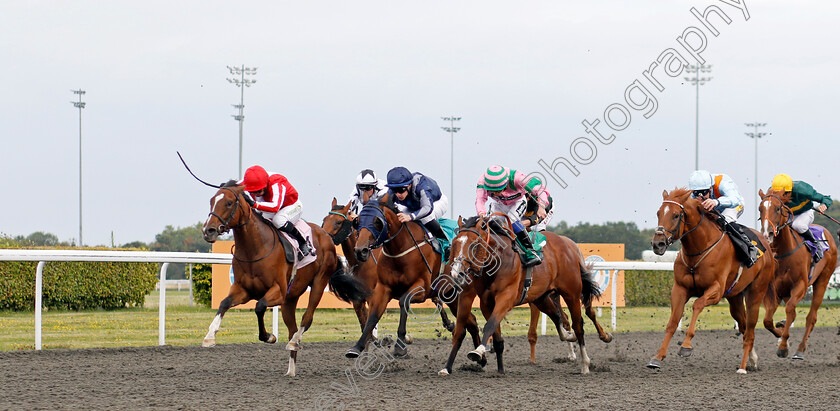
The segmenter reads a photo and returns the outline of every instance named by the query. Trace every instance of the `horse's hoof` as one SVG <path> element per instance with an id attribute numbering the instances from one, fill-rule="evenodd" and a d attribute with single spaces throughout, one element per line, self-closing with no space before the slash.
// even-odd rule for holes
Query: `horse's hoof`
<path id="1" fill-rule="evenodd" d="M 660 369 L 662 365 L 662 361 L 656 358 L 652 358 L 648 364 L 646 366 L 647 368 L 652 369 Z"/>
<path id="2" fill-rule="evenodd" d="M 204 339 L 202 343 L 202 346 L 205 347 L 214 347 L 215 345 L 215 339 Z"/>
<path id="3" fill-rule="evenodd" d="M 477 363 L 479 366 L 483 368 L 484 367 L 487 365 L 487 361 L 486 357 L 482 357 Z"/>
<path id="4" fill-rule="evenodd" d="M 449 324 L 445 326 L 445 329 L 450 332 L 454 331 L 455 325 L 454 323 L 449 323 Z"/>
<path id="5" fill-rule="evenodd" d="M 300 344 L 289 341 L 291 342 L 287 343 L 286 350 L 291 351 L 298 351 L 300 348 Z"/>
<path id="6" fill-rule="evenodd" d="M 274 344 L 277 340 L 276 336 L 272 334 L 269 334 L 268 338 L 265 341 L 265 343 L 272 344 Z"/>
<path id="7" fill-rule="evenodd" d="M 780 358 L 785 358 L 788 356 L 789 352 L 789 350 L 787 349 L 777 349 L 777 356 Z"/>
<path id="8" fill-rule="evenodd" d="M 393 356 L 398 358 L 407 356 L 408 352 L 406 348 L 401 346 L 398 344 L 396 344 L 393 351 Z"/>
<path id="9" fill-rule="evenodd" d="M 441 370 L 438 373 L 439 376 L 446 376 L 450 375 L 450 372 L 445 368 Z"/>
<path id="10" fill-rule="evenodd" d="M 349 350 L 348 351 L 345 355 L 346 358 L 354 359 L 359 357 L 360 355 L 360 351 L 356 348 L 354 347 Z"/>
<path id="11" fill-rule="evenodd" d="M 797 351 L 793 356 L 792 359 L 795 360 L 804 360 L 804 353 L 802 352 Z"/>
<path id="12" fill-rule="evenodd" d="M 495 353 L 495 350 L 494 345 L 491 345 L 488 350 L 489 353 Z"/>
<path id="13" fill-rule="evenodd" d="M 750 372 L 753 372 L 758 371 L 758 367 L 757 366 L 748 364 L 746 367 L 746 370 Z"/>
<path id="14" fill-rule="evenodd" d="M 388 334 L 386 334 L 380 339 L 375 344 L 379 347 L 385 346 L 389 346 L 394 344 L 394 340 L 392 335 Z"/>
<path id="15" fill-rule="evenodd" d="M 413 344 L 413 337 L 410 335 L 406 334 L 403 340 L 404 343 L 407 344 Z"/>
<path id="16" fill-rule="evenodd" d="M 475 362 L 481 362 L 483 359 L 486 366 L 486 360 L 484 360 L 484 357 L 483 353 L 480 353 L 476 350 L 472 350 L 474 351 L 470 351 L 467 355 L 468 359 Z"/>
<path id="17" fill-rule="evenodd" d="M 603 342 L 608 343 L 612 342 L 614 337 L 612 333 L 608 333 L 606 337 L 606 339 L 602 339 Z"/>
<path id="18" fill-rule="evenodd" d="M 786 320 L 782 320 L 778 322 L 775 325 L 776 328 L 784 328 L 785 324 L 786 324 Z"/>
<path id="19" fill-rule="evenodd" d="M 747 374 L 747 370 L 743 369 L 739 369 L 735 372 L 738 374 Z"/>
<path id="20" fill-rule="evenodd" d="M 693 348 L 691 348 L 681 347 L 678 353 L 679 356 L 685 358 L 690 357 L 693 351 Z"/>

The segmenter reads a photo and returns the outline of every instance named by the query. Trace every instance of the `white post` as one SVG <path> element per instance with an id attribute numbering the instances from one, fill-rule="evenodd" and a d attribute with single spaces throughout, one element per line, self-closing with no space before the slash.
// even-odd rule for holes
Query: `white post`
<path id="1" fill-rule="evenodd" d="M 617 282 L 619 269 L 618 271 L 617 269 L 613 271 L 611 289 L 611 325 L 614 332 L 616 331 L 617 323 Z"/>
<path id="2" fill-rule="evenodd" d="M 166 262 L 162 264 L 160 272 L 160 282 L 159 313 L 159 345 L 165 345 L 165 318 L 166 288 L 165 284 L 166 278 L 166 272 L 170 263 Z"/>
<path id="3" fill-rule="evenodd" d="M 279 307 L 275 305 L 272 309 L 272 333 L 279 339 L 278 331 L 279 327 L 279 321 L 278 317 Z"/>
<path id="4" fill-rule="evenodd" d="M 545 313 L 541 313 L 541 335 L 546 335 L 547 329 L 547 316 Z"/>
<path id="5" fill-rule="evenodd" d="M 35 297 L 35 350 L 42 350 L 42 300 L 43 278 L 43 269 L 45 265 L 45 261 L 39 261 L 37 265 L 36 272 Z"/>
<path id="6" fill-rule="evenodd" d="M 193 305 L 193 278 L 192 273 L 193 265 L 191 262 L 189 265 L 189 301 L 191 308 Z"/>

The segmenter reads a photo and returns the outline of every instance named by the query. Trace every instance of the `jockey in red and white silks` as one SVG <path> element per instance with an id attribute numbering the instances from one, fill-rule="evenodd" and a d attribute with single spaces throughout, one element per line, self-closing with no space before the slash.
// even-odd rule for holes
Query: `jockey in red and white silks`
<path id="1" fill-rule="evenodd" d="M 311 253 L 310 246 L 295 226 L 302 214 L 302 205 L 298 197 L 298 192 L 283 175 L 276 173 L 268 173 L 263 167 L 256 165 L 247 169 L 243 178 L 238 185 L 244 185 L 245 189 L 255 200 L 253 207 L 280 230 L 289 234 L 299 243 L 301 253 L 305 256 Z"/>

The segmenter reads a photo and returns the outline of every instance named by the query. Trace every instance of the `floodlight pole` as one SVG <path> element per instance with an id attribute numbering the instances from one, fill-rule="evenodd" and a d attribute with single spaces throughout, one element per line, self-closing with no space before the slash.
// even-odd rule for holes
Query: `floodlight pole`
<path id="1" fill-rule="evenodd" d="M 700 72 L 711 72 L 712 65 L 704 65 L 690 65 L 684 69 L 688 73 L 695 73 L 695 77 L 685 77 L 684 79 L 692 85 L 694 85 L 696 90 L 695 133 L 695 170 L 699 170 L 699 86 L 704 84 L 712 79 L 712 77 L 700 77 Z"/>
<path id="2" fill-rule="evenodd" d="M 758 131 L 758 127 L 765 127 L 768 123 L 762 123 L 756 122 L 754 123 L 745 123 L 746 127 L 751 127 L 755 130 L 752 132 L 745 132 L 745 136 L 746 135 L 754 139 L 755 143 L 755 158 L 754 163 L 755 167 L 754 172 L 754 192 L 757 197 L 758 195 L 758 176 L 757 178 L 758 170 L 758 140 L 769 133 L 764 132 L 760 133 Z M 760 228 L 758 218 L 755 219 L 756 229 Z M 757 201 L 762 201 L 759 197 Z M 755 210 L 759 209 L 756 206 Z M 755 211 L 756 214 L 759 211 Z"/>
<path id="3" fill-rule="evenodd" d="M 449 202 L 450 218 L 454 220 L 454 134 L 460 130 L 460 127 L 454 127 L 454 121 L 460 121 L 461 117 L 450 116 L 448 117 L 440 117 L 445 121 L 449 121 L 449 127 L 440 127 L 450 134 L 451 144 L 450 169 L 450 195 Z"/>
<path id="4" fill-rule="evenodd" d="M 78 246 L 83 247 L 82 226 L 82 113 L 82 109 L 85 108 L 86 103 L 82 101 L 82 97 L 86 92 L 80 89 L 78 90 L 70 90 L 79 96 L 79 101 L 75 102 L 71 101 L 74 107 L 79 108 L 79 242 Z"/>
<path id="5" fill-rule="evenodd" d="M 240 104 L 231 106 L 239 110 L 239 115 L 232 115 L 233 118 L 239 122 L 239 178 L 242 179 L 242 158 L 243 136 L 244 110 L 244 88 L 249 87 L 256 82 L 256 80 L 246 79 L 246 75 L 252 76 L 256 75 L 257 67 L 250 68 L 243 65 L 240 67 L 235 67 L 227 66 L 228 69 L 231 75 L 237 75 L 240 77 L 227 78 L 227 81 L 239 87 L 241 91 L 240 96 Z"/>

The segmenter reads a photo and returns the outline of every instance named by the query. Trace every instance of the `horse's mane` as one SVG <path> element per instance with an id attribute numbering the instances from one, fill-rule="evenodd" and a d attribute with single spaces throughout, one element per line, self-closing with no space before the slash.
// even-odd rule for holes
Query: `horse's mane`
<path id="1" fill-rule="evenodd" d="M 781 190 L 776 190 L 768 189 L 768 191 L 764 193 L 766 194 L 764 195 L 773 195 L 781 199 L 783 203 L 787 203 L 791 201 L 791 199 L 792 193 Z"/>
<path id="2" fill-rule="evenodd" d="M 233 187 L 238 186 L 238 184 L 236 180 L 231 179 L 231 180 L 228 181 L 224 183 L 222 183 L 220 187 Z"/>
<path id="3" fill-rule="evenodd" d="M 689 201 L 692 191 L 685 187 L 676 187 L 670 192 L 669 192 L 666 199 L 679 202 L 679 203 L 684 204 L 688 199 Z"/>
<path id="4" fill-rule="evenodd" d="M 463 226 L 465 228 L 472 228 L 476 227 L 479 220 L 479 216 L 472 216 L 474 217 L 469 217 L 466 219 L 462 220 Z"/>
<path id="5" fill-rule="evenodd" d="M 397 207 L 395 202 L 391 196 L 386 195 L 381 198 L 382 199 L 369 201 L 368 203 L 377 203 L 380 207 L 389 209 L 396 214 L 401 213 Z"/>

